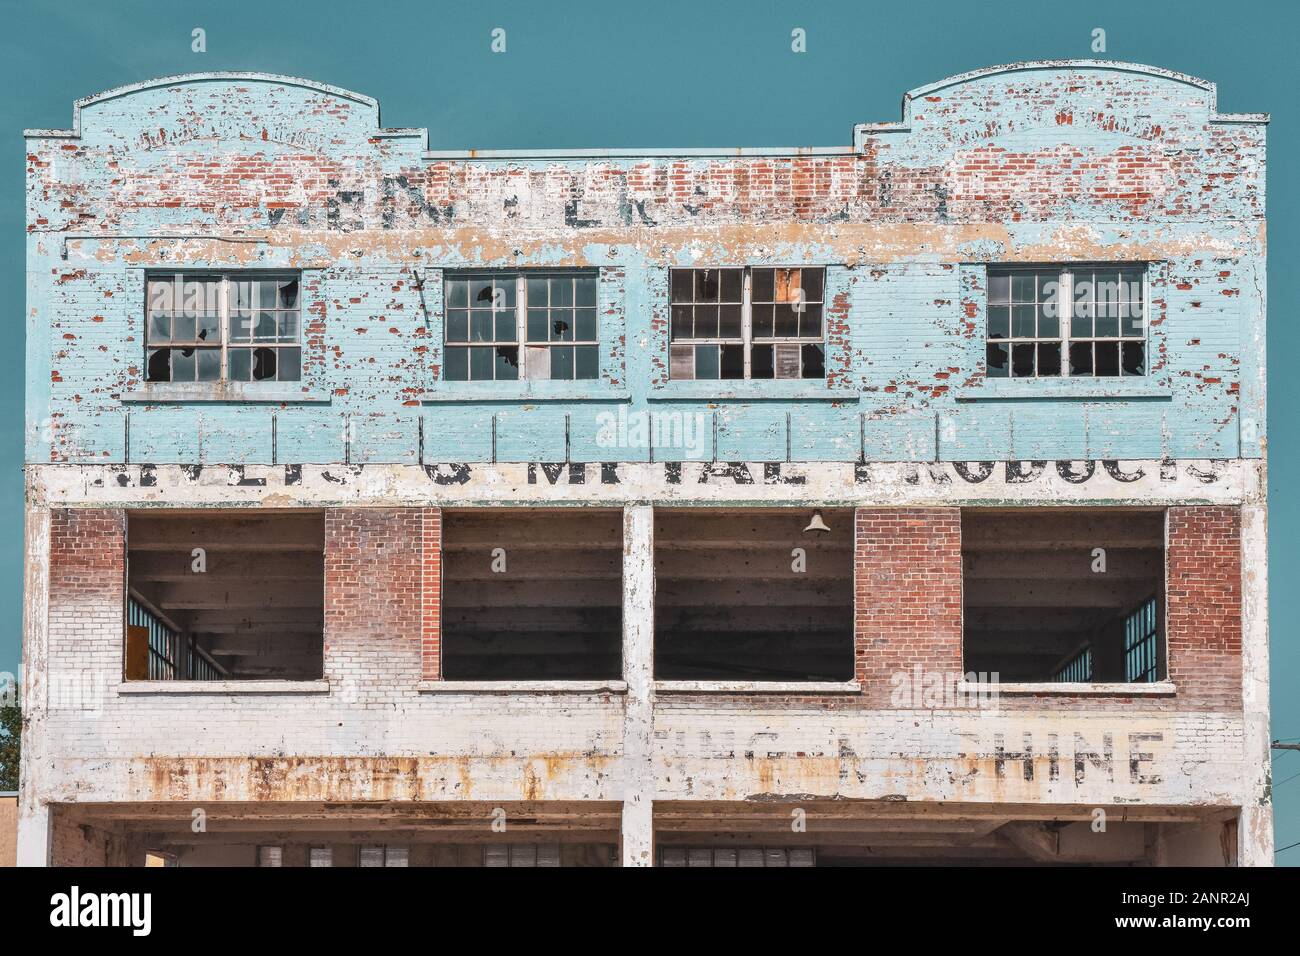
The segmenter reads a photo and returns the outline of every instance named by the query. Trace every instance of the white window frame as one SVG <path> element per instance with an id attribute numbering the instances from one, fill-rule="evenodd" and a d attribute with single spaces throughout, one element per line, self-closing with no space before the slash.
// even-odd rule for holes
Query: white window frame
<path id="1" fill-rule="evenodd" d="M 145 381 L 154 381 L 147 378 L 150 350 L 162 348 L 185 348 L 167 343 L 152 343 L 150 339 L 150 324 L 153 312 L 150 300 L 150 286 L 152 282 L 165 280 L 182 284 L 186 281 L 219 279 L 219 320 L 220 342 L 216 347 L 207 343 L 192 347 L 219 351 L 219 377 L 215 380 L 195 380 L 176 383 L 171 377 L 164 384 L 214 385 L 233 381 L 237 384 L 256 385 L 302 381 L 303 357 L 303 277 L 301 272 L 292 270 L 251 271 L 214 269 L 195 271 L 176 271 L 150 270 L 145 273 L 144 342 Z M 297 311 L 296 338 L 291 342 L 260 342 L 253 340 L 232 342 L 230 337 L 231 309 L 230 282 L 286 281 L 295 279 L 299 284 L 296 310 L 280 309 L 278 301 L 272 313 Z M 231 380 L 229 376 L 229 353 L 231 348 L 251 351 L 263 348 L 278 350 L 297 349 L 299 353 L 298 378 L 282 379 L 278 376 L 281 365 L 278 355 L 276 362 L 277 377 L 273 379 L 247 379 Z M 267 310 L 254 307 L 252 311 L 256 322 L 256 312 Z M 173 314 L 180 310 L 173 308 Z"/>
<path id="2" fill-rule="evenodd" d="M 691 266 L 669 269 L 669 379 L 679 381 L 825 381 L 827 325 L 826 302 L 826 267 L 821 265 L 760 264 L 740 266 Z M 741 271 L 741 341 L 719 336 L 682 339 L 675 339 L 672 332 L 672 308 L 676 305 L 709 305 L 692 299 L 689 303 L 675 301 L 672 294 L 672 273 L 678 271 L 695 273 L 701 271 Z M 797 269 L 801 272 L 809 270 L 821 272 L 822 290 L 819 300 L 805 303 L 821 308 L 820 336 L 816 338 L 808 336 L 755 336 L 753 329 L 753 271 L 765 269 L 776 271 Z M 701 379 L 696 376 L 696 354 L 693 347 L 701 345 L 740 346 L 743 352 L 743 379 L 723 379 L 720 373 L 717 378 Z M 777 360 L 776 353 L 779 346 L 799 348 L 800 377 L 792 378 L 776 377 Z M 806 378 L 802 375 L 803 367 L 802 348 L 806 345 L 820 345 L 823 351 L 823 375 L 819 378 Z M 757 337 L 758 346 L 773 346 L 773 377 L 754 379 L 753 374 L 753 353 Z M 692 377 L 688 379 L 674 378 L 672 372 L 674 346 L 691 349 Z"/>
<path id="3" fill-rule="evenodd" d="M 598 269 L 546 269 L 524 270 L 502 269 L 498 270 L 449 271 L 444 274 L 443 381 L 455 382 L 518 381 L 545 381 L 580 382 L 600 380 L 599 353 L 601 342 L 600 274 Z M 515 337 L 513 341 L 493 341 L 489 343 L 452 342 L 447 339 L 449 307 L 446 303 L 446 282 L 451 281 L 469 281 L 491 277 L 504 279 L 513 275 L 515 282 Z M 527 315 L 528 311 L 527 287 L 529 279 L 564 278 L 592 278 L 596 284 L 596 300 L 594 306 L 596 326 L 594 339 L 578 339 L 575 319 L 574 340 L 531 343 L 528 339 Z M 468 365 L 466 379 L 446 379 L 445 374 L 445 352 L 450 349 L 471 349 L 475 347 L 513 347 L 518 350 L 518 379 L 473 378 Z M 552 378 L 551 373 L 551 350 L 558 347 L 594 347 L 597 351 L 597 375 L 593 378 Z M 467 304 L 466 310 L 470 312 L 472 325 L 472 307 Z M 588 307 L 574 304 L 573 309 Z M 576 352 L 573 366 L 576 374 Z"/>
<path id="4" fill-rule="evenodd" d="M 1149 379 L 1151 374 L 1150 319 L 1150 262 L 1073 262 L 1069 263 L 1000 263 L 986 267 L 986 290 L 991 290 L 991 279 L 998 274 L 1013 278 L 1018 273 L 1056 273 L 1058 281 L 1058 315 L 1059 333 L 1057 337 L 1015 336 L 1014 316 L 1015 302 L 1013 287 L 1008 292 L 1008 337 L 992 340 L 989 335 L 990 309 L 994 307 L 986 291 L 984 351 L 980 361 L 987 380 L 1004 380 L 1119 379 Z M 1112 270 L 1116 272 L 1141 269 L 1142 301 L 1142 336 L 1123 336 L 1123 318 L 1117 318 L 1119 334 L 1113 336 L 1073 335 L 1075 275 L 1079 273 Z M 1094 347 L 1091 373 L 1072 374 L 1070 360 L 1070 345 L 1086 342 L 1094 346 L 1099 342 L 1118 342 L 1118 375 L 1100 376 L 1096 374 L 1096 355 Z M 1036 353 L 1033 376 L 1014 376 L 1014 345 L 1053 343 L 1059 341 L 1061 369 L 1058 375 L 1040 375 Z M 1122 348 L 1125 342 L 1143 344 L 1143 373 L 1125 374 Z M 987 348 L 994 343 L 1007 347 L 1007 374 L 1002 376 L 989 375 Z M 1094 333 L 1096 320 L 1095 309 L 1095 288 L 1092 299 Z"/>

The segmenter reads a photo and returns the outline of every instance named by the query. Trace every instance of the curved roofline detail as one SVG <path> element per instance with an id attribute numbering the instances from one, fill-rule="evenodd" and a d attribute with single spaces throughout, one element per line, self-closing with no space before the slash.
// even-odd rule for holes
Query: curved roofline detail
<path id="1" fill-rule="evenodd" d="M 867 134 L 906 133 L 912 128 L 912 105 L 915 100 L 958 85 L 1002 74 L 1038 71 L 1091 70 L 1122 72 L 1155 77 L 1207 92 L 1211 123 L 1268 124 L 1268 113 L 1218 114 L 1216 83 L 1186 74 L 1149 65 L 1119 61 L 1087 59 L 1055 59 L 1017 62 L 964 72 L 910 90 L 903 95 L 900 121 L 854 124 L 851 146 L 819 147 L 753 147 L 618 149 L 493 149 L 429 150 L 427 128 L 384 129 L 380 123 L 380 107 L 377 99 L 345 89 L 298 77 L 264 72 L 199 72 L 158 78 L 113 88 L 74 101 L 72 129 L 31 129 L 23 131 L 27 138 L 81 138 L 81 110 L 89 106 L 145 90 L 183 84 L 228 81 L 256 82 L 299 87 L 346 99 L 374 110 L 377 137 L 420 139 L 423 158 L 427 161 L 449 160 L 462 161 L 540 160 L 696 157 L 786 156 L 835 156 L 860 152 Z"/>
<path id="2" fill-rule="evenodd" d="M 1002 74 L 1054 70 L 1096 70 L 1128 73 L 1153 77 L 1199 89 L 1207 93 L 1211 122 L 1236 123 L 1267 123 L 1270 117 L 1265 113 L 1220 114 L 1217 109 L 1217 84 L 1191 75 L 1145 64 L 1122 61 L 1087 59 L 1058 59 L 1050 60 L 1026 61 L 984 68 L 959 74 L 910 90 L 904 94 L 901 129 L 909 127 L 911 122 L 911 105 L 914 100 L 954 86 Z M 876 129 L 889 129 L 889 124 L 865 124 Z"/>
<path id="3" fill-rule="evenodd" d="M 1143 64 L 1120 61 L 1084 59 L 1048 60 L 1024 61 L 983 68 L 951 76 L 911 90 L 904 94 L 904 102 L 952 86 L 1006 73 L 1069 69 L 1096 69 L 1147 75 L 1192 86 L 1210 93 L 1211 104 L 1216 101 L 1216 84 L 1187 74 Z"/>
<path id="4" fill-rule="evenodd" d="M 25 137 L 60 137 L 79 138 L 82 132 L 81 112 L 85 108 L 118 98 L 153 89 L 179 85 L 219 82 L 241 81 L 298 87 L 348 100 L 374 110 L 377 128 L 379 126 L 380 104 L 375 98 L 339 87 L 299 77 L 271 73 L 242 71 L 208 71 L 166 76 L 116 87 L 75 100 L 73 106 L 73 121 L 70 129 L 62 130 L 33 129 L 24 131 Z M 388 134 L 423 134 L 421 130 L 380 130 Z"/>

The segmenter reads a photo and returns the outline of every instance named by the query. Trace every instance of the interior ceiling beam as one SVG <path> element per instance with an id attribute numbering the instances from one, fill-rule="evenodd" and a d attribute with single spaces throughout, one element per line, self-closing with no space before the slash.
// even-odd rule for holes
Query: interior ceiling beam
<path id="1" fill-rule="evenodd" d="M 1109 608 L 1119 610 L 1133 610 L 1142 599 L 1151 595 L 1154 585 L 1146 580 L 1130 581 L 1113 580 L 1097 574 L 1096 579 L 1053 582 L 1002 580 L 979 582 L 963 589 L 964 606 L 970 608 L 1015 606 L 1020 607 L 1067 608 Z"/>
<path id="2" fill-rule="evenodd" d="M 1105 572 L 1093 572 L 1095 560 L 1090 550 L 1026 554 L 1018 551 L 993 551 L 969 553 L 963 556 L 963 575 L 967 580 L 996 579 L 1035 580 L 1064 580 L 1097 578 L 1107 580 L 1147 579 L 1157 586 L 1164 573 L 1163 554 L 1149 549 L 1109 549 L 1105 550 Z"/>
<path id="3" fill-rule="evenodd" d="M 225 583 L 217 581 L 192 580 L 179 582 L 160 582 L 146 595 L 165 612 L 174 609 L 219 610 L 228 611 L 240 608 L 249 611 L 255 618 L 262 609 L 287 609 L 322 608 L 324 603 L 323 583 L 319 579 L 306 586 L 289 587 L 281 583 L 271 582 Z"/>
<path id="4" fill-rule="evenodd" d="M 128 514 L 127 540 L 129 550 L 187 550 L 197 547 L 213 550 L 324 550 L 324 520 L 322 512 L 273 512 L 257 513 L 244 510 L 218 512 L 209 511 L 159 512 L 135 511 Z"/>
<path id="5" fill-rule="evenodd" d="M 285 581 L 321 581 L 324 571 L 323 553 L 318 552 L 256 552 L 245 554 L 229 552 L 214 552 L 206 556 L 202 572 L 194 569 L 195 560 L 189 552 L 148 551 L 130 556 L 128 563 L 128 575 L 132 583 L 140 581 L 177 581 L 198 580 L 232 582 L 247 582 L 268 580 Z"/>
<path id="6" fill-rule="evenodd" d="M 1121 511 L 1109 508 L 1102 511 L 1065 509 L 1000 511 L 977 509 L 964 510 L 962 516 L 962 551 L 978 550 L 1037 549 L 1149 548 L 1164 549 L 1164 517 L 1161 512 Z"/>

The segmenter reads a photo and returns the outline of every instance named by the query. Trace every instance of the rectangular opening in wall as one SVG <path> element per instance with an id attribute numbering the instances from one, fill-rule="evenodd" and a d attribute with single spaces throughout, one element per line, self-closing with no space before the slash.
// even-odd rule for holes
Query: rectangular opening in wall
<path id="1" fill-rule="evenodd" d="M 1164 591 L 1164 512 L 1157 510 L 1059 508 L 1026 510 L 974 509 L 962 512 L 965 670 L 997 674 L 1006 682 L 1150 682 L 1164 679 L 1163 611 Z"/>
<path id="2" fill-rule="evenodd" d="M 320 680 L 323 670 L 324 528 L 321 512 L 153 512 L 128 513 L 125 673 L 126 680 Z"/>
<path id="3" fill-rule="evenodd" d="M 853 513 L 846 509 L 824 509 L 817 513 L 827 530 L 807 530 L 813 521 L 813 509 L 731 511 L 698 509 L 657 512 L 655 526 L 655 677 L 661 680 L 754 681 L 847 681 L 853 678 Z"/>
<path id="4" fill-rule="evenodd" d="M 622 658 L 622 511 L 584 508 L 559 511 L 480 510 L 444 512 L 442 648 L 443 676 L 449 680 L 599 680 L 620 678 Z"/>

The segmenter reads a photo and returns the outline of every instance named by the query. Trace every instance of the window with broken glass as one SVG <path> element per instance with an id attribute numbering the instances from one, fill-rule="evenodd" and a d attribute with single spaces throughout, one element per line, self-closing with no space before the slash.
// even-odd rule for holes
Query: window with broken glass
<path id="1" fill-rule="evenodd" d="M 1074 265 L 1064 267 L 990 268 L 988 278 L 986 365 L 989 378 L 1138 377 L 1147 375 L 1146 266 Z"/>
<path id="2" fill-rule="evenodd" d="M 301 376 L 301 313 L 299 276 L 237 273 L 190 274 L 149 275 L 146 281 L 146 380 L 150 382 L 220 382 L 299 381 Z"/>
<path id="3" fill-rule="evenodd" d="M 449 274 L 445 280 L 446 321 L 443 378 L 450 381 L 511 380 L 591 380 L 599 378 L 599 334 L 597 316 L 597 275 L 596 271 L 528 272 Z"/>
<path id="4" fill-rule="evenodd" d="M 823 379 L 825 355 L 823 315 L 824 269 L 816 268 L 753 267 L 749 268 L 671 269 L 670 378 L 690 380 L 727 379 Z"/>

